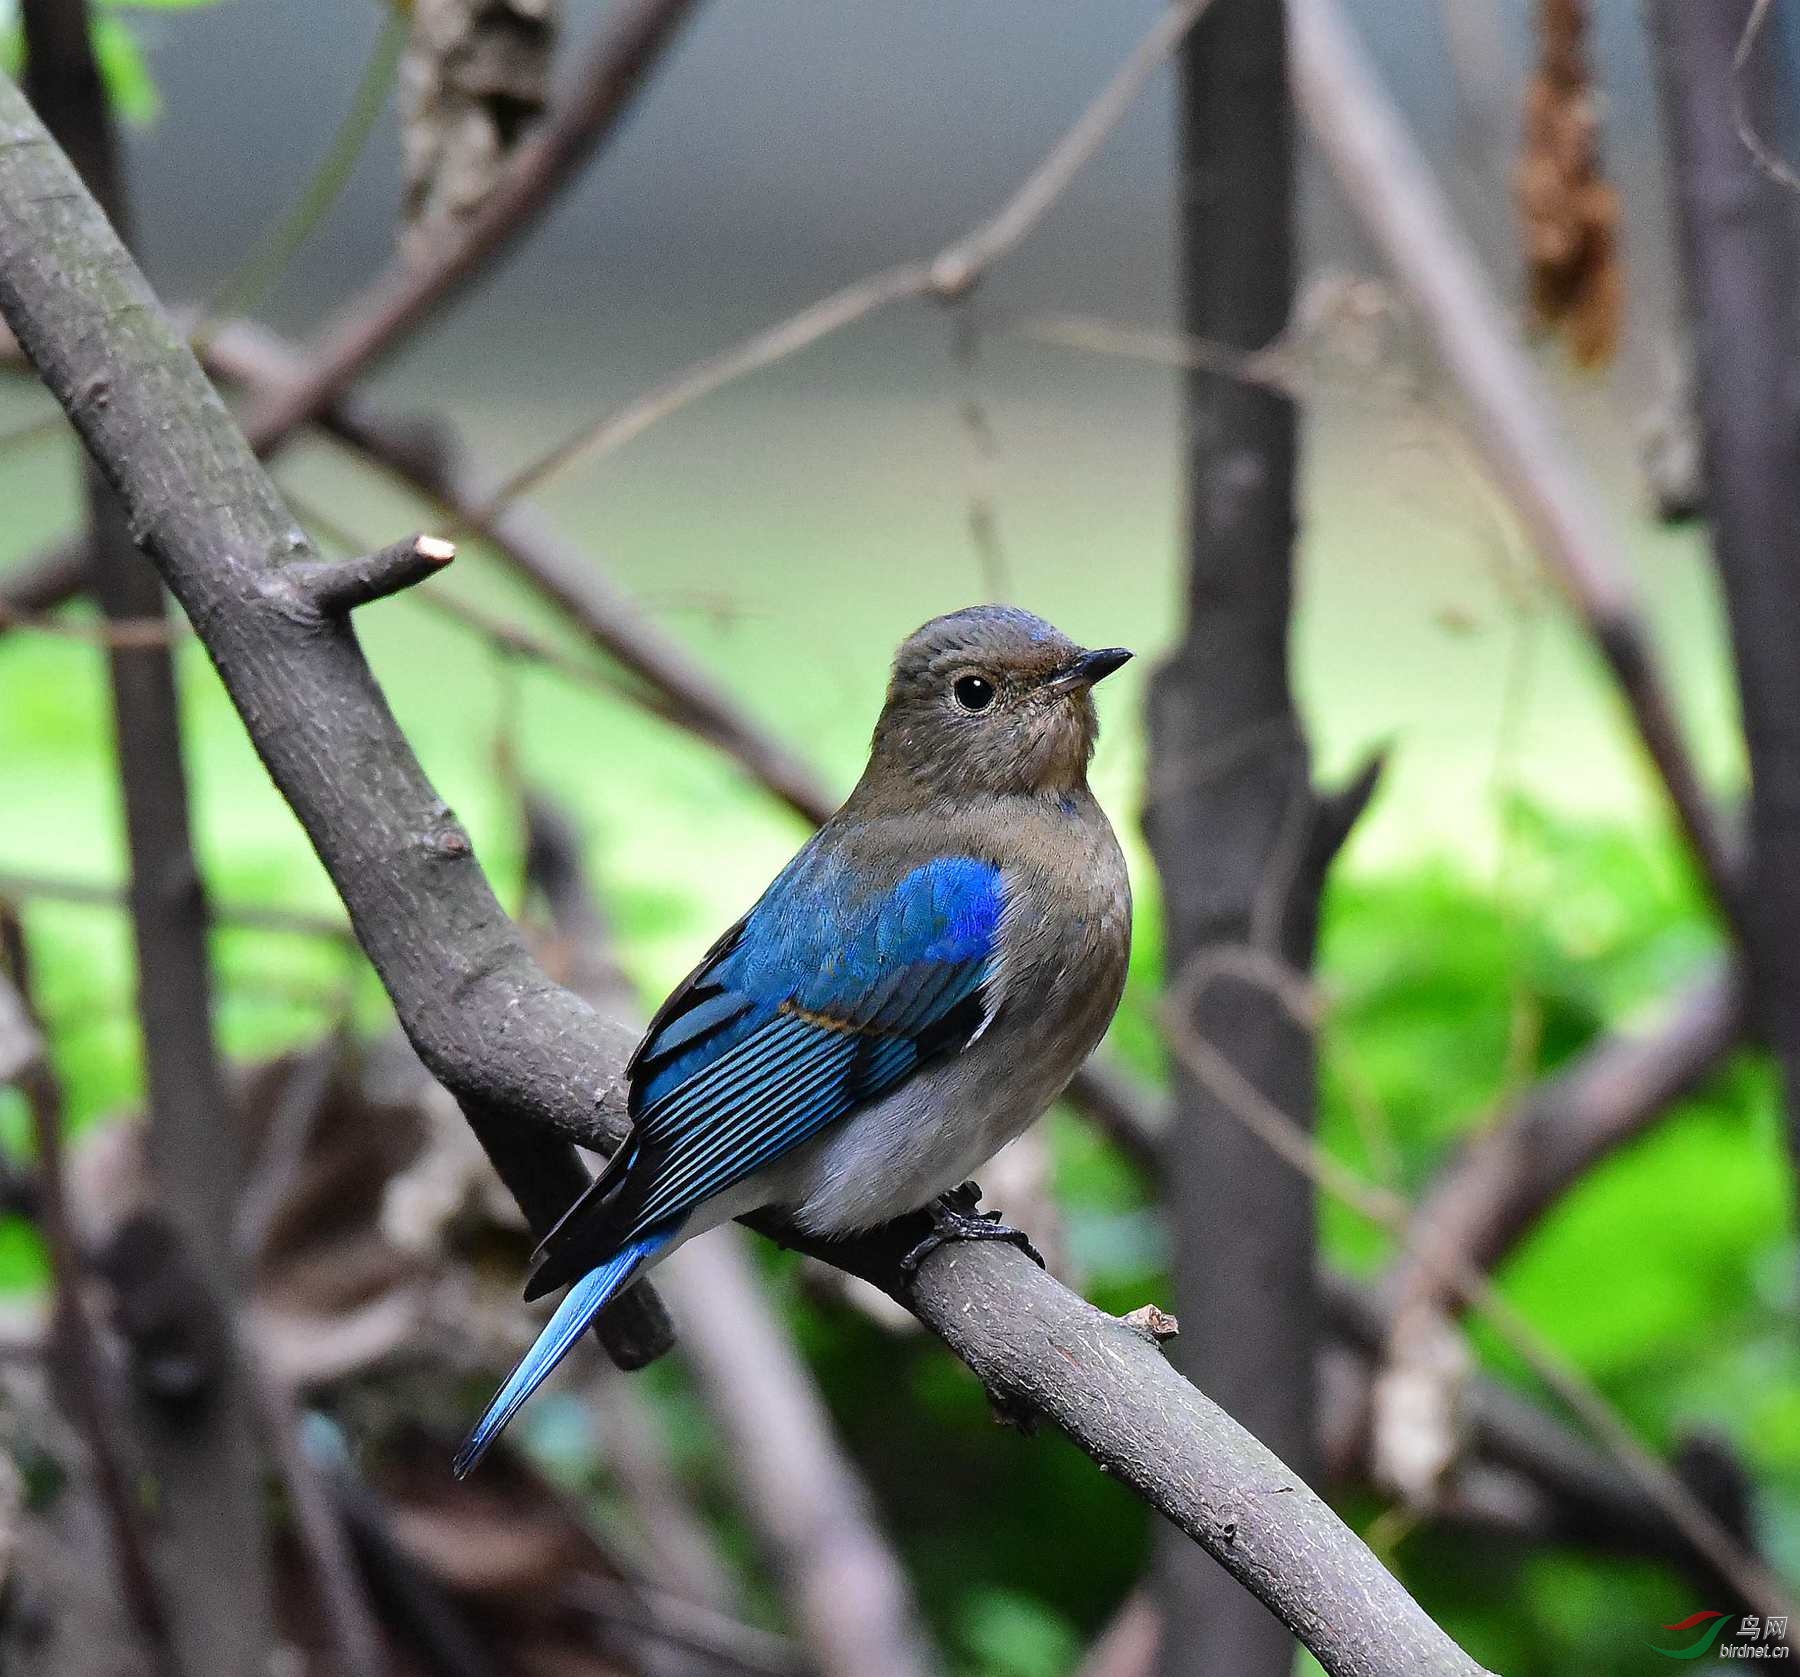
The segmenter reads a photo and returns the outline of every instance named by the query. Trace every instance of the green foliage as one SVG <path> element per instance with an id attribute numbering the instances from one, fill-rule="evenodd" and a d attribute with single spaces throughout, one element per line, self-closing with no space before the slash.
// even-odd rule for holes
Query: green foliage
<path id="1" fill-rule="evenodd" d="M 1579 1052 L 1600 1030 L 1642 1020 L 1718 951 L 1717 930 L 1681 853 L 1668 839 L 1572 823 L 1524 806 L 1510 811 L 1510 860 L 1499 893 L 1442 864 L 1334 882 L 1323 926 L 1321 969 L 1333 1003 L 1324 1042 L 1321 1125 L 1327 1146 L 1373 1176 L 1391 1159 L 1403 1190 L 1416 1193 L 1460 1137 L 1491 1120 L 1518 1088 Z M 1648 1440 L 1664 1448 L 1702 1430 L 1731 1440 L 1759 1485 L 1762 1535 L 1778 1562 L 1800 1559 L 1800 1360 L 1791 1333 L 1795 1253 L 1773 1076 L 1759 1058 L 1745 1054 L 1639 1140 L 1590 1173 L 1500 1271 L 1501 1289 L 1540 1335 L 1593 1378 Z M 1422 1531 L 1389 1557 L 1423 1600 L 1491 1668 L 1516 1673 L 1638 1674 L 1652 1627 L 1700 1606 L 1691 1585 L 1654 1566 L 1551 1551 L 1496 1561 L 1495 1547 Z M 1339 1261 L 1370 1267 L 1390 1245 L 1343 1208 L 1324 1206 L 1326 1246 Z M 1503 1339 L 1478 1323 L 1474 1342 L 1491 1372 L 1531 1388 L 1526 1370 Z"/>
<path id="2" fill-rule="evenodd" d="M 1038 1601 L 1003 1590 L 982 1590 L 970 1593 L 961 1617 L 959 1643 L 976 1669 L 996 1677 L 1057 1677 L 1075 1664 L 1082 1646 L 1072 1627 Z"/>

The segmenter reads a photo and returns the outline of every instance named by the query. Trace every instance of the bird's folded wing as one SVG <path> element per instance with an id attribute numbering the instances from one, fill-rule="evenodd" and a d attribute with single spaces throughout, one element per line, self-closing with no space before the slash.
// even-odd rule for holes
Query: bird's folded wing
<path id="1" fill-rule="evenodd" d="M 532 1297 L 573 1278 L 617 1244 L 680 1221 L 701 1202 L 756 1173 L 830 1124 L 896 1088 L 929 1060 L 960 1050 L 982 1032 L 994 1006 L 1005 886 L 999 869 L 984 861 L 955 856 L 927 861 L 884 891 L 863 894 L 831 863 L 789 869 L 745 920 L 728 932 L 654 1019 L 630 1067 L 635 1128 L 614 1165 L 546 1239 L 529 1290 Z"/>

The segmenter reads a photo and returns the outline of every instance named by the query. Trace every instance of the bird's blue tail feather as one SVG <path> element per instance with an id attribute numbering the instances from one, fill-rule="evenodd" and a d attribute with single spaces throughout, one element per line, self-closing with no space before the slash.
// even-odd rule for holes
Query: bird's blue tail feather
<path id="1" fill-rule="evenodd" d="M 460 1480 L 474 1468 L 510 1420 L 566 1356 L 596 1317 L 625 1287 L 639 1268 L 669 1244 L 675 1230 L 666 1228 L 646 1234 L 572 1284 L 548 1324 L 502 1386 L 454 1458 L 453 1473 Z"/>

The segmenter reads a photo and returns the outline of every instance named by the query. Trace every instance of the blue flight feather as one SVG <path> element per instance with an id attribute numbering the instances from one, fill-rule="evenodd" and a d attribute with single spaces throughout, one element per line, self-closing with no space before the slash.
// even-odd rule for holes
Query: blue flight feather
<path id="1" fill-rule="evenodd" d="M 766 1166 L 823 1128 L 898 1085 L 920 1065 L 929 1033 L 971 1000 L 988 975 L 1004 905 L 1002 878 L 994 865 L 967 857 L 940 858 L 916 868 L 884 894 L 854 898 L 855 877 L 837 857 L 820 862 L 803 852 L 747 919 L 738 937 L 692 983 L 693 1005 L 675 1008 L 647 1040 L 642 1060 L 651 1063 L 674 1041 L 677 1053 L 647 1080 L 634 1137 L 655 1163 L 631 1216 L 630 1232 L 687 1215 L 697 1204 Z M 699 1041 L 687 1023 L 696 1011 L 706 1014 Z M 744 1004 L 738 1012 L 723 1004 L 734 995 Z"/>
<path id="2" fill-rule="evenodd" d="M 863 872 L 842 854 L 808 848 L 786 869 L 744 921 L 727 933 L 654 1020 L 631 1066 L 630 1108 L 635 1121 L 627 1157 L 573 1209 L 545 1242 L 532 1297 L 571 1280 L 597 1257 L 663 1224 L 678 1224 L 704 1201 L 761 1170 L 829 1125 L 896 1088 L 931 1058 L 960 1049 L 984 1022 L 982 987 L 991 974 L 1004 906 L 1003 879 L 996 865 L 963 855 L 929 860 L 886 889 L 872 888 Z"/>
<path id="3" fill-rule="evenodd" d="M 550 1320 L 489 1405 L 453 1459 L 453 1475 L 460 1480 L 474 1468 L 518 1410 L 557 1367 L 604 1308 L 620 1293 L 641 1265 L 668 1244 L 675 1231 L 666 1229 L 645 1234 L 579 1279 L 570 1288 Z"/>

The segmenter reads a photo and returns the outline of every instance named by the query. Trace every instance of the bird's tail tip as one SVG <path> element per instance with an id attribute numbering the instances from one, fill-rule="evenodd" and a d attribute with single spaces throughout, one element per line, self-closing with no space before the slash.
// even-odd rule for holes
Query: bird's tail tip
<path id="1" fill-rule="evenodd" d="M 451 1473 L 460 1482 L 473 1471 L 510 1421 L 568 1354 L 585 1330 L 628 1283 L 642 1264 L 669 1244 L 674 1231 L 659 1231 L 635 1241 L 573 1283 L 540 1335 L 508 1377 L 452 1459 Z"/>

